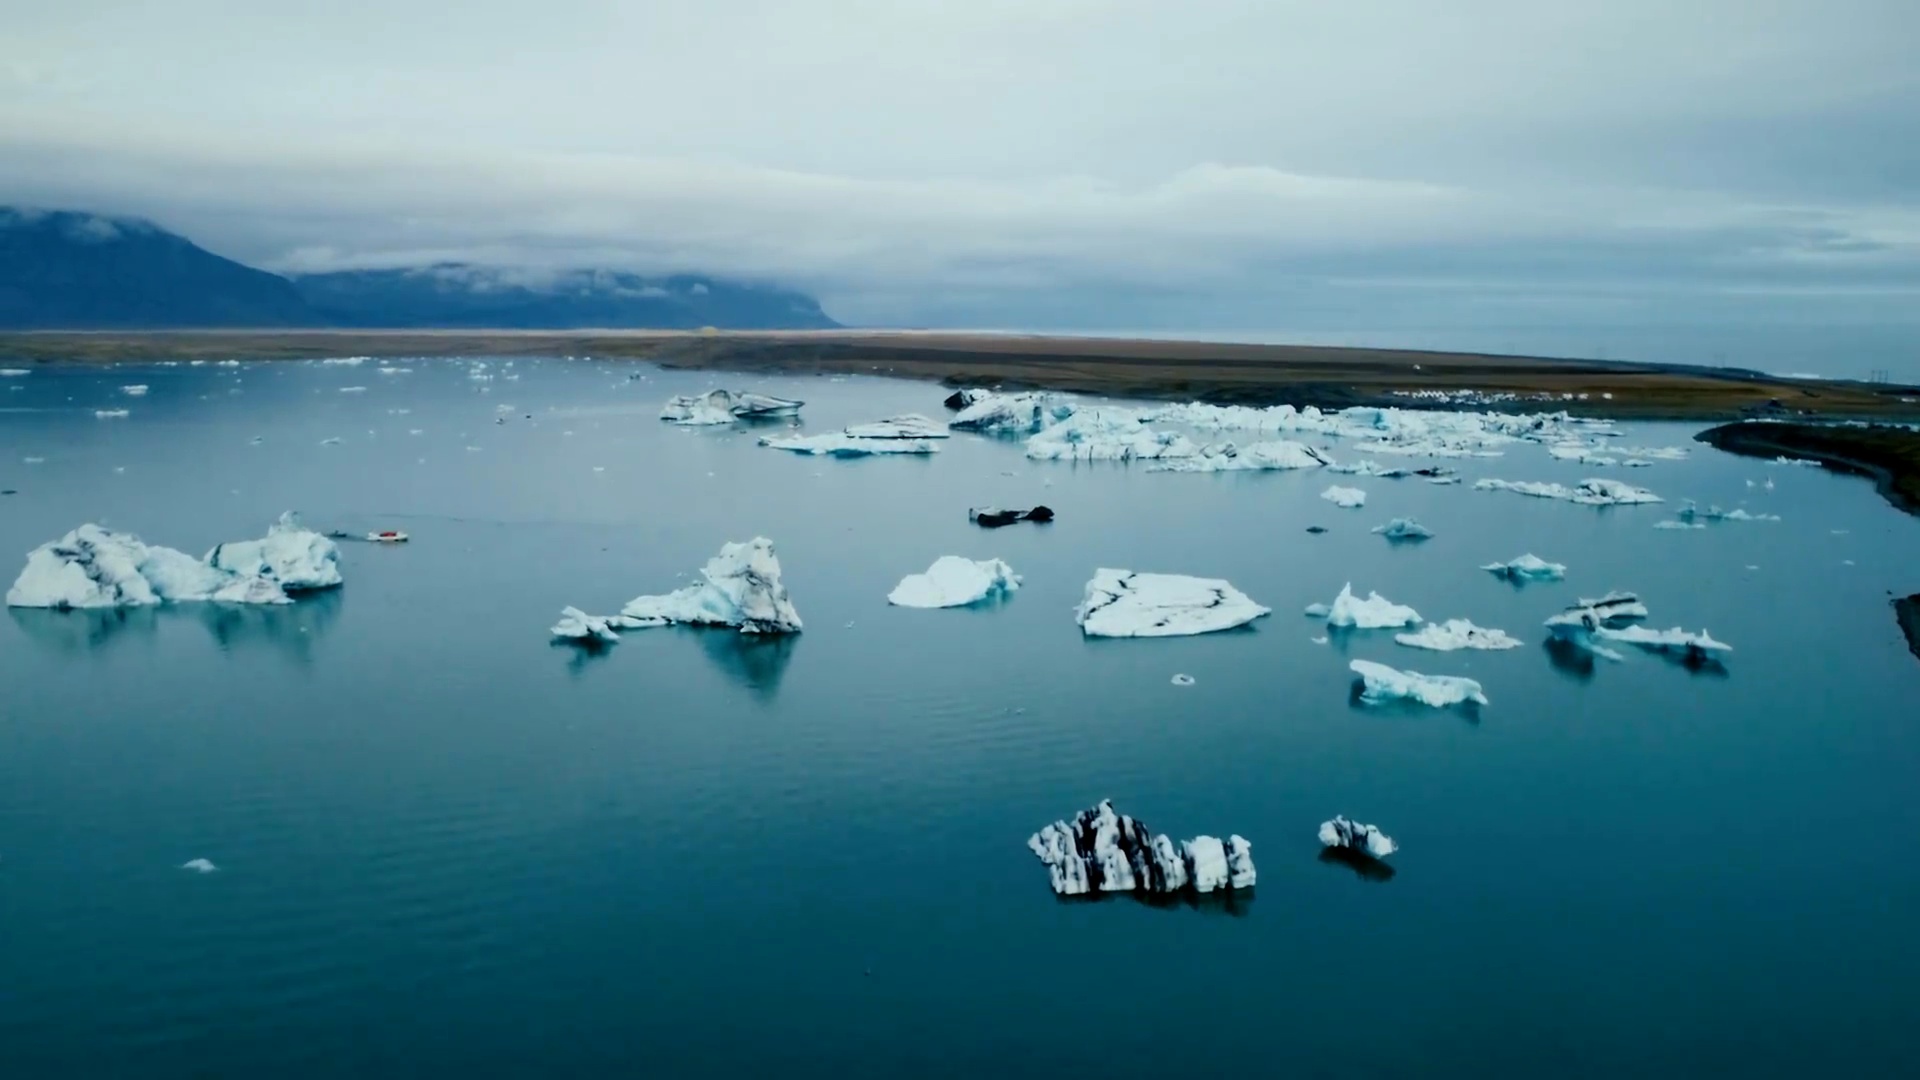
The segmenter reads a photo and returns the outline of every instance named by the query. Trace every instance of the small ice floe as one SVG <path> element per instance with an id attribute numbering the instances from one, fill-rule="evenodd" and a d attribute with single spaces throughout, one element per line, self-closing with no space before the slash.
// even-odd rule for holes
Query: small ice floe
<path id="1" fill-rule="evenodd" d="M 1387 524 L 1374 527 L 1371 532 L 1385 536 L 1389 541 L 1420 541 L 1432 538 L 1435 533 L 1412 518 L 1394 518 Z"/>
<path id="2" fill-rule="evenodd" d="M 727 424 L 737 419 L 765 419 L 797 415 L 804 402 L 747 392 L 732 392 L 722 389 L 715 389 L 702 395 L 692 396 L 683 395 L 672 397 L 662 409 L 660 419 L 687 426 Z"/>
<path id="3" fill-rule="evenodd" d="M 1175 673 L 1170 680 L 1171 684 L 1178 687 L 1191 687 L 1197 683 L 1193 676 L 1182 673 Z"/>
<path id="4" fill-rule="evenodd" d="M 1595 448 L 1579 443 L 1564 443 L 1547 447 L 1550 455 L 1557 459 L 1573 461 L 1579 464 L 1597 467 L 1618 465 L 1618 458 L 1596 452 Z"/>
<path id="5" fill-rule="evenodd" d="M 883 438 L 855 437 L 845 433 L 830 433 L 808 436 L 797 435 L 760 437 L 759 446 L 808 455 L 828 455 L 838 457 L 857 457 L 875 455 L 929 455 L 938 452 L 938 447 L 931 439 Z"/>
<path id="6" fill-rule="evenodd" d="M 1716 505 L 1710 505 L 1704 509 L 1699 508 L 1695 502 L 1689 499 L 1676 512 L 1676 517 L 1680 522 L 1690 523 L 1712 521 L 1773 522 L 1782 521 L 1778 515 L 1766 514 L 1754 514 L 1741 508 L 1726 510 Z"/>
<path id="7" fill-rule="evenodd" d="M 414 370 L 410 367 L 400 366 L 388 366 L 384 365 L 377 368 L 378 373 L 382 375 L 389 376 L 411 373 Z"/>
<path id="8" fill-rule="evenodd" d="M 1253 443 L 1243 448 L 1227 442 L 1203 446 L 1195 456 L 1155 461 L 1146 471 L 1187 472 L 1264 471 L 1292 470 L 1323 467 L 1331 462 L 1325 455 L 1304 444 L 1288 439 Z"/>
<path id="9" fill-rule="evenodd" d="M 1270 609 L 1256 603 L 1224 580 L 1101 568 L 1087 585 L 1085 596 L 1074 617 L 1087 637 L 1154 637 L 1194 635 L 1236 628 L 1270 613 Z"/>
<path id="10" fill-rule="evenodd" d="M 364 393 L 368 390 L 366 386 L 348 386 L 339 388 L 338 393 L 349 394 L 355 394 Z"/>
<path id="11" fill-rule="evenodd" d="M 94 415 L 99 419 L 114 419 L 125 418 L 130 415 L 130 410 L 123 408 L 117 408 L 115 409 L 96 409 Z"/>
<path id="12" fill-rule="evenodd" d="M 1322 492 L 1320 497 L 1343 508 L 1355 509 L 1364 506 L 1366 499 L 1366 493 L 1361 489 L 1337 486 L 1331 486 Z"/>
<path id="13" fill-rule="evenodd" d="M 879 421 L 849 426 L 843 432 L 847 437 L 858 439 L 903 440 L 945 439 L 951 437 L 947 426 L 918 413 L 907 413 Z"/>
<path id="14" fill-rule="evenodd" d="M 341 437 L 335 436 L 322 439 L 320 443 L 321 446 L 339 445 L 343 441 Z"/>
<path id="15" fill-rule="evenodd" d="M 1520 647 L 1523 642 L 1497 629 L 1481 628 L 1464 619 L 1452 619 L 1442 623 L 1429 623 L 1415 632 L 1396 634 L 1394 640 L 1403 645 L 1436 651 L 1479 650 L 1506 650 Z"/>
<path id="16" fill-rule="evenodd" d="M 145 396 L 149 391 L 149 387 L 144 384 L 130 384 L 119 387 L 120 392 L 125 395 L 135 397 Z"/>
<path id="17" fill-rule="evenodd" d="M 1309 605 L 1305 613 L 1310 616 L 1327 618 L 1330 626 L 1365 629 L 1400 628 L 1422 621 L 1420 614 L 1410 607 L 1395 604 L 1373 591 L 1363 601 L 1353 594 L 1351 584 L 1347 583 L 1331 605 L 1317 604 Z"/>
<path id="18" fill-rule="evenodd" d="M 1557 580 L 1564 578 L 1567 569 L 1564 564 L 1552 563 L 1528 553 L 1505 563 L 1497 562 L 1485 565 L 1482 569 L 1513 582 Z"/>
<path id="19" fill-rule="evenodd" d="M 1677 627 L 1662 631 L 1639 626 L 1629 626 L 1619 629 L 1601 627 L 1594 632 L 1599 639 L 1635 646 L 1650 651 L 1673 654 L 1691 662 L 1715 660 L 1733 651 L 1731 646 L 1715 639 L 1704 629 L 1696 634 Z"/>
<path id="20" fill-rule="evenodd" d="M 1318 645 L 1324 645 L 1328 644 L 1330 639 L 1326 636 L 1323 636 L 1310 637 L 1310 643 Z"/>
<path id="21" fill-rule="evenodd" d="M 1104 407 L 1078 410 L 1068 417 L 1028 438 L 1025 453 L 1029 459 L 1047 461 L 1156 461 L 1195 458 L 1201 451 L 1185 434 L 1149 428 L 1140 412 L 1128 409 Z"/>
<path id="22" fill-rule="evenodd" d="M 975 396 L 948 422 L 951 429 L 1011 435 L 1035 433 L 1073 414 L 1076 407 L 1072 399 L 1058 394 L 1042 392 L 1036 393 L 1001 394 L 981 390 L 967 391 Z"/>
<path id="23" fill-rule="evenodd" d="M 1602 623 L 1615 624 L 1627 621 L 1648 618 L 1649 610 L 1635 593 L 1614 590 L 1599 598 L 1580 598 L 1566 610 L 1570 613 L 1590 613 Z"/>
<path id="24" fill-rule="evenodd" d="M 1707 525 L 1703 522 L 1668 519 L 1655 522 L 1653 528 L 1661 530 L 1703 530 Z"/>
<path id="25" fill-rule="evenodd" d="M 213 862 L 204 858 L 194 858 L 180 865 L 179 869 L 202 874 L 208 874 L 216 872 L 218 868 Z"/>
<path id="26" fill-rule="evenodd" d="M 1427 483 L 1441 486 L 1456 485 L 1461 483 L 1461 478 L 1457 476 L 1439 476 L 1427 478 Z"/>
<path id="27" fill-rule="evenodd" d="M 1318 832 L 1318 840 L 1325 847 L 1347 849 L 1378 859 L 1392 855 L 1399 850 L 1398 845 L 1376 826 L 1350 821 L 1343 816 L 1337 815 L 1334 819 L 1322 823 Z"/>
<path id="28" fill-rule="evenodd" d="M 619 635 L 613 624 L 622 620 L 617 617 L 613 618 L 589 615 L 574 606 L 563 607 L 560 620 L 549 630 L 553 638 L 587 644 L 611 644 L 620 641 Z"/>
<path id="29" fill-rule="evenodd" d="M 1248 840 L 1233 834 L 1224 841 L 1207 835 L 1176 843 L 1164 835 L 1154 835 L 1138 820 L 1117 813 L 1107 799 L 1097 805 L 1081 812 L 1070 822 L 1057 820 L 1029 838 L 1028 848 L 1049 868 L 1052 889 L 1062 897 L 1107 892 L 1161 895 L 1252 888 L 1258 880 Z"/>
<path id="30" fill-rule="evenodd" d="M 22 458 L 23 464 L 30 465 L 35 465 L 42 464 L 47 460 L 41 456 L 26 456 Z"/>
<path id="31" fill-rule="evenodd" d="M 290 591 L 338 586 L 337 550 L 329 539 L 289 523 L 291 512 L 270 530 L 267 539 L 217 546 L 203 561 L 171 548 L 145 544 L 136 536 L 88 524 L 34 550 L 5 599 L 9 607 L 73 609 L 149 606 L 166 602 L 212 602 L 254 604 L 287 604 Z M 235 558 L 234 553 L 266 552 L 256 558 Z"/>
<path id="32" fill-rule="evenodd" d="M 997 528 L 1023 521 L 1043 524 L 1051 522 L 1055 513 L 1049 508 L 1043 505 L 1026 510 L 1016 510 L 991 507 L 969 508 L 969 521 L 986 528 Z"/>
<path id="33" fill-rule="evenodd" d="M 324 358 L 319 362 L 325 366 L 351 366 L 356 367 L 361 365 L 371 358 L 364 356 Z"/>
<path id="34" fill-rule="evenodd" d="M 30 369 L 16 368 L 0 368 L 0 378 L 19 378 L 28 376 L 31 372 Z"/>
<path id="35" fill-rule="evenodd" d="M 1777 465 L 1817 467 L 1822 463 L 1816 459 L 1802 458 L 1795 458 L 1779 455 L 1770 463 Z"/>
<path id="36" fill-rule="evenodd" d="M 772 634 L 799 633 L 803 626 L 781 579 L 781 569 L 771 541 L 761 536 L 745 543 L 728 543 L 700 570 L 701 581 L 667 594 L 638 597 L 626 604 L 616 625 L 627 629 L 678 624 L 738 627 L 743 634 Z"/>
<path id="37" fill-rule="evenodd" d="M 1450 676 L 1430 676 L 1410 671 L 1402 671 L 1371 661 L 1355 659 L 1348 666 L 1356 675 L 1357 698 L 1362 702 L 1376 704 L 1394 701 L 1410 701 L 1437 708 L 1466 704 L 1485 705 L 1489 703 L 1479 683 L 1469 678 Z"/>
<path id="38" fill-rule="evenodd" d="M 889 603 L 897 606 L 919 608 L 940 608 L 966 606 L 1009 594 L 1018 589 L 1021 580 L 1008 564 L 998 558 L 977 561 L 955 556 L 942 556 L 925 572 L 904 577 L 888 596 Z"/>
<path id="39" fill-rule="evenodd" d="M 1567 501 L 1584 505 L 1622 505 L 1656 503 L 1664 501 L 1652 492 L 1618 481 L 1594 478 L 1583 480 L 1571 488 L 1557 483 L 1515 482 L 1497 479 L 1483 479 L 1476 482 L 1474 489 L 1484 491 L 1507 491 L 1535 497 Z"/>

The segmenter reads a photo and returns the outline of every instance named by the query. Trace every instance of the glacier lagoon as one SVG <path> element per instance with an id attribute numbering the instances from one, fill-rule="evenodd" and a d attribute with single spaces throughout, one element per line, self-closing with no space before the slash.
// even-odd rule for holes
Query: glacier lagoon
<path id="1" fill-rule="evenodd" d="M 1886 508 L 1866 482 L 1712 452 L 1635 469 L 1583 467 L 1526 442 L 1493 459 L 1447 459 L 1462 484 L 1295 471 L 1174 474 L 1127 464 L 1029 461 L 1020 441 L 957 433 L 935 455 L 837 460 L 759 447 L 761 435 L 828 432 L 911 411 L 943 419 L 944 387 L 882 380 L 762 379 L 583 361 L 371 362 L 32 369 L 0 387 L 0 576 L 10 581 L 31 549 L 88 520 L 198 552 L 294 509 L 315 529 L 407 531 L 408 545 L 340 542 L 344 587 L 285 607 L 187 605 L 118 612 L 9 611 L 0 622 L 0 874 L 9 944 L 0 1030 L 12 1075 L 419 1075 L 799 1075 L 1160 1075 L 1193 1070 L 1340 1075 L 1884 1074 L 1912 1065 L 1904 1019 L 1920 1007 L 1917 666 L 1888 610 L 1888 591 L 1912 592 L 1920 523 Z M 1107 797 L 1174 836 L 1239 833 L 1253 843 L 1260 885 L 1231 904 L 1056 900 L 1025 839 L 1062 813 Z M 599 653 L 548 643 L 563 604 L 598 612 L 683 584 L 724 542 L 772 537 L 805 633 L 761 641 L 728 629 L 654 628 Z M 1274 613 L 1232 632 L 1150 640 L 1086 639 L 1072 615 L 1099 566 L 1224 579 Z M 1735 648 L 1722 670 L 1697 670 L 1633 648 L 1620 663 L 1547 649 L 1546 617 L 1613 588 L 1637 591 L 1658 627 L 1706 628 Z M 1439 621 L 1461 618 L 1520 637 L 1522 649 L 1433 653 L 1299 615 L 1352 582 Z M 932 614 L 889 606 L 888 590 L 944 555 L 1006 559 L 1024 579 L 1012 600 Z M 1480 681 L 1491 703 L 1473 713 L 1353 701 L 1351 660 Z M 667 398 L 722 386 L 806 401 L 798 420 L 685 429 L 656 419 Z M 1321 860 L 1317 826 L 1337 814 L 1382 824 L 1400 845 L 1387 882 Z M 1601 508 L 1472 489 L 1480 478 L 1573 485 L 1594 476 L 1658 491 L 1665 504 Z M 1783 519 L 1657 530 L 1687 498 Z M 1480 568 L 1524 551 L 1568 566 L 1565 581 L 1506 583 Z M 967 521 L 968 506 L 1048 505 L 1057 521 L 988 531 Z M 1062 1033 L 1057 1017 L 1102 992 L 1139 1019 Z M 1689 426 L 1625 425 L 1620 445 L 1689 446 Z M 1367 530 L 1392 517 L 1416 517 L 1437 535 L 1392 546 Z M 1318 498 L 1334 482 L 1368 492 L 1359 514 Z M 1284 434 L 1356 459 L 1348 441 Z"/>

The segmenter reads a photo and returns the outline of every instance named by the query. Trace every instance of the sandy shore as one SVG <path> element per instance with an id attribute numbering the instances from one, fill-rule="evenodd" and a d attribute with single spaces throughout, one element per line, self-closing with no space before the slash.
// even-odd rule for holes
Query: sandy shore
<path id="1" fill-rule="evenodd" d="M 940 332 L 873 331 L 759 332 L 579 331 L 273 331 L 43 332 L 0 334 L 0 358 L 9 363 L 101 363 L 191 359 L 301 359 L 347 355 L 387 357 L 484 356 L 560 356 L 643 359 L 669 367 L 790 374 L 866 374 L 966 385 L 1045 389 L 1152 399 L 1332 407 L 1369 404 L 1443 404 L 1418 393 L 1472 391 L 1491 396 L 1516 395 L 1491 407 L 1518 409 L 1560 408 L 1617 418 L 1723 420 L 1756 414 L 1920 419 L 1920 388 L 1778 378 L 1752 371 L 1621 362 L 1405 350 Z"/>

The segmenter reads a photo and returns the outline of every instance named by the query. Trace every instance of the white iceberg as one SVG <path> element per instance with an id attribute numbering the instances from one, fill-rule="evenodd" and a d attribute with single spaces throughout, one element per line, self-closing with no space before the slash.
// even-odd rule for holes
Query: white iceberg
<path id="1" fill-rule="evenodd" d="M 1321 824 L 1317 838 L 1326 847 L 1341 848 L 1363 853 L 1374 858 L 1385 858 L 1399 850 L 1398 845 L 1388 836 L 1375 826 L 1351 821 L 1338 815 L 1333 819 Z"/>
<path id="2" fill-rule="evenodd" d="M 809 455 L 826 455 L 838 457 L 856 457 L 874 455 L 928 455 L 938 452 L 938 446 L 929 439 L 885 438 L 856 437 L 845 433 L 829 433 L 816 435 L 767 436 L 759 439 L 759 446 Z"/>
<path id="3" fill-rule="evenodd" d="M 1116 813 L 1108 799 L 1078 814 L 1071 823 L 1059 820 L 1029 837 L 1028 846 L 1048 867 L 1053 891 L 1064 896 L 1117 892 L 1158 895 L 1252 888 L 1258 880 L 1249 842 L 1236 834 L 1223 840 L 1205 835 L 1177 844 L 1164 835 L 1154 835 L 1138 820 Z"/>
<path id="4" fill-rule="evenodd" d="M 880 421 L 849 426 L 843 431 L 848 437 L 860 439 L 893 439 L 908 440 L 943 439 L 951 437 L 947 426 L 918 413 L 906 413 Z"/>
<path id="5" fill-rule="evenodd" d="M 1257 471 L 1288 470 L 1323 467 L 1330 461 L 1321 453 L 1302 443 L 1288 440 L 1257 442 L 1241 449 L 1231 442 L 1203 446 L 1195 456 L 1154 462 L 1147 471 L 1194 472 Z"/>
<path id="6" fill-rule="evenodd" d="M 587 643 L 597 642 L 612 644 L 620 640 L 614 624 L 625 622 L 619 617 L 608 617 L 592 616 L 571 605 L 562 609 L 560 621 L 550 629 L 550 634 L 555 638 Z"/>
<path id="7" fill-rule="evenodd" d="M 1071 399 L 1052 393 L 999 394 L 985 391 L 971 391 L 975 396 L 949 422 L 949 428 L 1004 434 L 1032 434 L 1073 414 L 1077 407 Z"/>
<path id="8" fill-rule="evenodd" d="M 1326 606 L 1324 613 L 1330 625 L 1360 629 L 1376 629 L 1405 627 L 1423 621 L 1418 612 L 1410 607 L 1395 604 L 1373 591 L 1363 601 L 1353 594 L 1351 584 L 1347 583 L 1331 605 Z M 1315 605 L 1306 609 L 1309 615 L 1321 614 Z"/>
<path id="9" fill-rule="evenodd" d="M 1702 510 L 1693 500 L 1689 499 L 1676 512 L 1676 519 L 1681 523 L 1692 525 L 1708 521 L 1778 522 L 1782 519 L 1778 515 L 1764 514 L 1755 514 L 1740 508 L 1726 510 L 1714 504 Z"/>
<path id="10" fill-rule="evenodd" d="M 204 858 L 194 858 L 180 865 L 179 869 L 205 874 L 216 872 L 218 868 L 213 862 Z"/>
<path id="11" fill-rule="evenodd" d="M 701 395 L 678 395 L 668 400 L 660 415 L 661 419 L 688 426 L 728 424 L 740 418 L 755 419 L 796 415 L 804 402 L 747 392 L 736 393 L 719 388 Z"/>
<path id="12" fill-rule="evenodd" d="M 1483 479 L 1476 482 L 1475 489 L 1485 491 L 1508 491 L 1529 496 L 1567 501 L 1585 505 L 1619 505 L 1656 503 L 1664 501 L 1652 492 L 1617 481 L 1596 478 L 1583 480 L 1571 488 L 1557 483 L 1517 482 L 1495 479 Z"/>
<path id="13" fill-rule="evenodd" d="M 114 409 L 96 409 L 94 415 L 99 419 L 112 419 L 125 418 L 130 416 L 130 410 L 125 408 L 116 408 Z"/>
<path id="14" fill-rule="evenodd" d="M 120 392 L 128 396 L 144 396 L 149 392 L 149 387 L 144 384 L 130 384 L 119 387 Z"/>
<path id="15" fill-rule="evenodd" d="M 997 558 L 977 561 L 955 556 L 942 556 L 926 572 L 905 576 L 888 596 L 889 603 L 898 606 L 918 608 L 944 608 L 970 605 L 1017 590 L 1021 580 L 1007 563 Z"/>
<path id="16" fill-rule="evenodd" d="M 771 540 L 757 537 L 748 543 L 728 543 L 701 569 L 701 582 L 664 595 L 637 597 L 624 606 L 619 626 L 634 628 L 678 624 L 733 626 L 749 634 L 777 634 L 799 632 L 803 624 L 788 596 Z"/>
<path id="17" fill-rule="evenodd" d="M 1559 580 L 1564 578 L 1567 568 L 1564 564 L 1552 563 L 1529 553 L 1505 563 L 1497 562 L 1485 565 L 1482 569 L 1512 581 L 1543 580 Z"/>
<path id="18" fill-rule="evenodd" d="M 1172 685 L 1180 687 L 1190 687 L 1196 684 L 1196 680 L 1193 676 L 1183 673 L 1176 673 L 1171 677 L 1170 681 Z"/>
<path id="19" fill-rule="evenodd" d="M 0 378 L 18 378 L 27 376 L 31 373 L 30 369 L 14 368 L 0 368 Z"/>
<path id="20" fill-rule="evenodd" d="M 271 528 L 264 539 L 226 543 L 215 547 L 204 560 L 212 567 L 242 576 L 266 578 L 288 592 L 328 588 L 341 584 L 342 577 L 338 567 L 338 550 L 334 542 L 319 533 L 301 526 L 295 512 L 287 510 Z"/>
<path id="21" fill-rule="evenodd" d="M 221 568 L 174 549 L 144 543 L 136 536 L 87 524 L 30 552 L 26 566 L 6 595 L 8 607 L 75 609 L 148 606 L 166 602 L 202 601 L 255 604 L 289 604 L 282 584 L 266 576 Z"/>
<path id="22" fill-rule="evenodd" d="M 1707 525 L 1703 522 L 1693 522 L 1677 520 L 1662 520 L 1654 523 L 1653 528 L 1660 530 L 1704 530 Z"/>
<path id="23" fill-rule="evenodd" d="M 1464 619 L 1454 619 L 1439 623 L 1429 623 L 1415 632 L 1396 634 L 1395 641 L 1403 645 L 1437 651 L 1455 651 L 1463 649 L 1486 650 L 1505 650 L 1519 647 L 1524 643 L 1498 629 L 1481 628 Z"/>
<path id="24" fill-rule="evenodd" d="M 1696 635 L 1677 627 L 1663 631 L 1634 626 L 1617 629 L 1601 626 L 1593 632 L 1600 639 L 1632 645 L 1651 651 L 1674 653 L 1689 658 L 1703 658 L 1732 652 L 1732 646 L 1715 639 L 1704 629 Z"/>
<path id="25" fill-rule="evenodd" d="M 1376 534 L 1380 534 L 1392 541 L 1415 541 L 1429 539 L 1434 535 L 1432 531 L 1411 518 L 1395 518 L 1385 525 L 1374 527 L 1371 531 Z"/>
<path id="26" fill-rule="evenodd" d="M 1362 507 L 1366 500 L 1366 493 L 1361 489 L 1337 486 L 1331 486 L 1322 492 L 1320 497 L 1341 507 L 1352 509 Z"/>
<path id="27" fill-rule="evenodd" d="M 1035 460 L 1064 461 L 1129 461 L 1195 457 L 1200 450 L 1185 434 L 1148 428 L 1138 412 L 1117 408 L 1083 409 L 1032 436 L 1026 444 L 1026 457 Z"/>
<path id="28" fill-rule="evenodd" d="M 1101 568 L 1087 585 L 1084 599 L 1075 612 L 1076 621 L 1088 637 L 1154 637 L 1193 635 L 1235 628 L 1270 613 L 1270 609 L 1256 603 L 1224 580 Z"/>
<path id="29" fill-rule="evenodd" d="M 1349 669 L 1359 676 L 1361 687 L 1360 700 L 1373 703 L 1403 700 L 1416 702 L 1437 708 L 1443 708 L 1466 703 L 1485 705 L 1489 703 L 1478 681 L 1463 677 L 1425 675 L 1415 672 L 1398 670 L 1379 663 L 1357 659 L 1350 662 Z"/>

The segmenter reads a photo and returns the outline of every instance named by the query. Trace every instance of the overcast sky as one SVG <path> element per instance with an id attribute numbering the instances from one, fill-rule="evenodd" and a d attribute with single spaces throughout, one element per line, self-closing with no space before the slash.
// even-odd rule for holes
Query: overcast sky
<path id="1" fill-rule="evenodd" d="M 1806 320 L 1897 320 L 1920 299 L 1920 0 L 1155 0 L 543 0 L 537 3 L 340 0 L 299 6 L 266 0 L 0 0 L 0 201 L 145 215 L 229 256 L 284 271 L 436 261 L 700 271 L 777 280 L 813 290 L 843 320 L 914 324 L 1255 327 L 1447 319 L 1641 321 L 1683 312 L 1791 312 Z"/>

